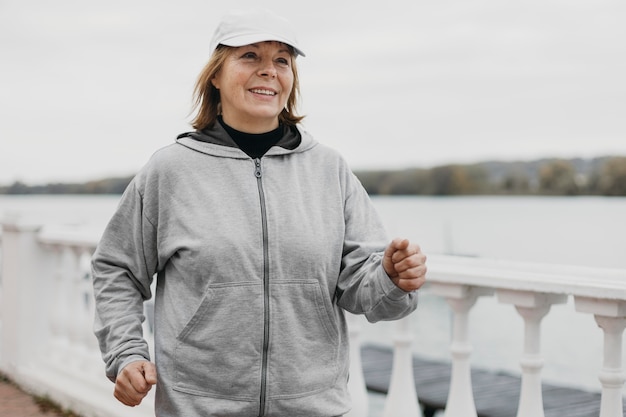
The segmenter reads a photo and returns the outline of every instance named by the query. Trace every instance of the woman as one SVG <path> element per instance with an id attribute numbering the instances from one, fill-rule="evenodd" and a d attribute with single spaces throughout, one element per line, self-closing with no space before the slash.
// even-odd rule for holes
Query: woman
<path id="1" fill-rule="evenodd" d="M 96 250 L 92 261 L 96 304 L 95 329 L 106 364 L 107 376 L 115 382 L 115 397 L 125 405 L 136 406 L 157 381 L 156 410 L 159 417 L 232 416 L 339 416 L 351 409 L 347 387 L 349 362 L 348 339 L 344 311 L 365 315 L 370 321 L 399 319 L 415 310 L 417 302 L 415 291 L 424 283 L 425 259 L 418 246 L 398 238 L 385 247 L 386 235 L 367 195 L 342 158 L 301 130 L 295 109 L 298 90 L 296 56 L 304 56 L 288 23 L 270 12 L 255 10 L 227 15 L 214 34 L 211 58 L 199 77 L 195 90 L 198 113 L 193 122 L 195 131 L 178 136 L 176 143 L 157 151 L 129 185 Z M 155 364 L 150 361 L 147 344 L 142 336 L 143 301 L 151 297 L 151 283 L 155 273 Z"/>

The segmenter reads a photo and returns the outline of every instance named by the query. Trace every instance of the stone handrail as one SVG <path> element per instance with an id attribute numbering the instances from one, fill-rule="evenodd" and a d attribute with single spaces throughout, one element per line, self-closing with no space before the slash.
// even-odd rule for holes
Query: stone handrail
<path id="1" fill-rule="evenodd" d="M 542 320 L 553 304 L 565 303 L 569 297 L 573 297 L 577 312 L 593 315 L 598 325 L 604 332 L 603 368 L 599 371 L 602 393 L 600 408 L 600 417 L 613 417 L 622 416 L 622 391 L 624 384 L 622 364 L 622 337 L 626 322 L 626 270 L 591 268 L 503 261 L 451 256 L 429 256 L 428 284 L 423 290 L 444 298 L 453 312 L 451 350 L 452 373 L 445 413 L 446 417 L 477 417 L 472 388 L 470 359 L 471 347 L 469 340 L 469 313 L 480 296 L 496 296 L 499 302 L 514 305 L 524 322 L 524 343 L 521 364 L 522 382 L 517 417 L 544 417 L 540 371 L 544 365 L 540 347 L 540 328 Z M 398 322 L 398 335 L 395 341 L 394 370 L 384 417 L 406 417 L 418 415 L 413 411 L 417 398 L 411 398 L 413 404 L 405 410 L 390 402 L 391 398 L 409 398 L 405 387 L 413 381 L 412 368 L 407 363 L 396 371 L 395 363 L 401 360 L 406 362 L 411 338 L 406 323 Z M 394 385 L 395 379 L 404 383 Z"/>
<path id="2" fill-rule="evenodd" d="M 92 328 L 94 310 L 92 289 L 89 271 L 89 261 L 102 232 L 76 227 L 56 227 L 21 224 L 16 220 L 2 224 L 2 239 L 0 287 L 0 370 L 23 387 L 37 395 L 46 396 L 62 406 L 86 417 L 154 416 L 153 400 L 149 399 L 136 408 L 125 407 L 113 398 L 113 385 L 104 375 L 103 364 Z"/>
<path id="3" fill-rule="evenodd" d="M 0 370 L 24 387 L 40 395 L 46 395 L 58 403 L 87 417 L 154 416 L 153 398 L 149 398 L 136 408 L 124 407 L 112 398 L 112 384 L 105 378 L 96 340 L 92 332 L 93 302 L 88 262 L 99 238 L 99 231 L 32 226 L 11 221 L 3 223 L 0 286 Z M 446 300 L 452 311 L 451 361 L 452 373 L 445 417 L 476 417 L 470 370 L 469 313 L 479 297 L 494 296 L 501 302 L 514 305 L 525 322 L 523 354 L 520 358 L 522 381 L 517 417 L 544 417 L 540 375 L 543 364 L 540 346 L 540 323 L 553 304 L 562 303 L 573 297 L 577 312 L 593 315 L 604 332 L 604 364 L 599 372 L 602 394 L 600 417 L 622 417 L 622 336 L 626 321 L 626 270 L 612 270 L 510 262 L 448 256 L 430 256 L 427 291 Z M 395 323 L 394 358 L 391 383 L 384 410 L 385 417 L 421 416 L 412 373 L 410 317 Z M 356 405 L 348 417 L 364 417 L 368 415 L 367 396 L 359 355 L 360 319 L 349 315 L 352 357 L 350 387 Z M 145 334 L 151 344 L 151 331 L 146 325 Z"/>

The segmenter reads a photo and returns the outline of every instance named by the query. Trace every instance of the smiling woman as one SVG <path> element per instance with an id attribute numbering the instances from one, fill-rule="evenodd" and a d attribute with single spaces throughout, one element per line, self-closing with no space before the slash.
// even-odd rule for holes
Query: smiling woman
<path id="1" fill-rule="evenodd" d="M 232 127 L 241 131 L 252 133 L 262 133 L 278 128 L 278 116 L 284 111 L 288 99 L 292 92 L 294 80 L 291 48 L 281 43 L 268 41 L 244 46 L 230 50 L 221 68 L 211 80 L 212 85 L 219 91 L 221 99 L 221 109 L 224 122 Z M 229 48 L 222 45 L 220 48 Z"/>
<path id="2" fill-rule="evenodd" d="M 300 127 L 296 109 L 299 87 L 295 59 L 303 54 L 287 21 L 265 10 L 251 10 L 227 15 L 214 33 L 211 58 L 199 76 L 195 91 L 197 116 L 192 124 L 196 130 L 178 135 L 177 142 L 158 151 L 130 183 L 103 235 L 92 260 L 96 311 L 95 327 L 106 364 L 106 374 L 115 384 L 115 397 L 128 406 L 138 405 L 156 382 L 156 412 L 160 417 L 299 416 L 335 417 L 346 414 L 351 407 L 348 391 L 349 349 L 345 311 L 365 315 L 370 322 L 399 319 L 416 309 L 417 291 L 425 282 L 425 258 L 418 246 L 405 239 L 388 240 L 382 224 L 366 192 L 340 155 L 319 143 Z M 154 314 L 156 363 L 152 362 L 142 333 L 143 301 L 152 297 L 153 276 L 157 275 Z"/>
<path id="3" fill-rule="evenodd" d="M 298 97 L 300 93 L 299 80 L 296 62 L 296 56 L 305 56 L 304 52 L 299 48 L 293 30 L 284 19 L 274 16 L 266 16 L 269 12 L 265 10 L 257 10 L 254 17 L 243 14 L 234 14 L 226 16 L 216 31 L 212 44 L 214 52 L 211 58 L 200 74 L 194 91 L 197 114 L 192 123 L 193 127 L 200 130 L 213 126 L 219 114 L 223 114 L 228 124 L 230 110 L 235 110 L 239 106 L 234 106 L 225 111 L 223 106 L 246 96 L 245 92 L 258 95 L 263 93 L 259 90 L 266 90 L 279 96 L 269 101 L 279 108 L 271 109 L 269 115 L 279 111 L 273 116 L 282 123 L 294 126 L 303 119 L 296 112 Z M 271 32 L 259 37 L 270 39 L 276 38 L 281 40 L 250 43 L 252 28 L 256 28 L 259 33 Z M 276 120 L 272 120 L 270 129 L 254 127 L 249 132 L 244 125 L 231 126 L 250 133 L 261 133 L 276 128 Z M 272 21 L 275 28 L 262 27 L 262 21 Z M 223 87 L 232 89 L 223 92 L 219 92 L 221 82 L 228 83 Z M 245 118 L 247 123 L 257 124 L 249 115 Z M 246 90 L 237 92 L 234 83 L 240 83 L 239 88 Z M 252 93 L 253 88 L 259 89 Z M 230 93 L 234 93 L 231 100 Z M 281 33 L 280 37 L 274 34 Z"/>

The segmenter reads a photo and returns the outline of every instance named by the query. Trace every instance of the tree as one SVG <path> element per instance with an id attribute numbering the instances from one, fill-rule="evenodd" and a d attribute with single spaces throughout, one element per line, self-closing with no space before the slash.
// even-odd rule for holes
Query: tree
<path id="1" fill-rule="evenodd" d="M 381 186 L 381 190 L 384 194 L 395 195 L 419 195 L 424 194 L 428 184 L 428 171 L 420 169 L 410 169 L 396 172 L 393 175 L 389 175 Z"/>
<path id="2" fill-rule="evenodd" d="M 626 196 L 626 157 L 614 157 L 606 160 L 601 169 L 600 170 L 600 174 L 594 179 L 593 184 L 597 192 L 602 195 L 611 196 Z"/>
<path id="3" fill-rule="evenodd" d="M 554 160 L 541 167 L 539 173 L 539 182 L 540 192 L 552 195 L 574 195 L 578 194 L 579 190 L 576 179 L 576 173 L 574 167 L 570 162 L 563 160 Z"/>
<path id="4" fill-rule="evenodd" d="M 15 182 L 6 188 L 6 194 L 27 194 L 31 193 L 30 187 L 22 182 L 20 181 L 15 181 Z"/>
<path id="5" fill-rule="evenodd" d="M 457 195 L 478 194 L 486 192 L 487 176 L 484 170 L 478 166 L 445 165 L 431 169 L 430 174 L 430 194 L 439 195 Z"/>
<path id="6" fill-rule="evenodd" d="M 517 172 L 513 173 L 510 173 L 503 179 L 501 184 L 501 188 L 505 193 L 510 194 L 529 194 L 530 190 L 530 181 L 527 175 L 521 172 Z"/>

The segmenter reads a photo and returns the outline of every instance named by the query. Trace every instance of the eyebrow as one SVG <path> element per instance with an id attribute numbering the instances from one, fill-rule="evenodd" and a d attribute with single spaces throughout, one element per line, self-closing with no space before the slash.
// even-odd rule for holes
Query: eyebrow
<path id="1" fill-rule="evenodd" d="M 283 47 L 278 50 L 278 52 L 284 52 L 290 54 L 291 54 L 291 50 L 289 49 L 290 47 L 286 44 L 282 42 L 278 41 L 260 41 L 262 42 L 258 42 L 247 45 L 242 47 L 250 46 L 255 48 L 258 49 L 260 48 L 260 44 L 264 42 L 274 42 L 279 44 Z"/>

